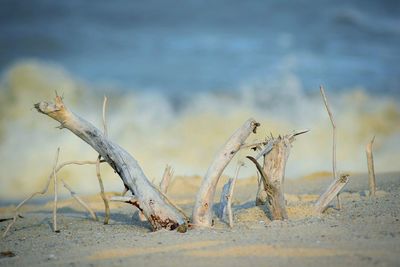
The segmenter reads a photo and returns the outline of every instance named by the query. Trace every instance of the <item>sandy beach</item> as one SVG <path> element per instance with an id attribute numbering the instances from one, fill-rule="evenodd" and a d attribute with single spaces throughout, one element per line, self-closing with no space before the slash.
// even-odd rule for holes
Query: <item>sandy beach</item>
<path id="1" fill-rule="evenodd" d="M 234 225 L 232 229 L 215 216 L 215 224 L 213 228 L 201 229 L 191 229 L 187 232 L 165 231 L 151 232 L 148 222 L 140 222 L 134 207 L 123 203 L 112 203 L 111 208 L 111 220 L 109 225 L 104 225 L 101 221 L 104 214 L 101 198 L 97 196 L 89 196 L 83 197 L 100 217 L 100 221 L 94 221 L 71 199 L 65 199 L 59 202 L 58 221 L 60 233 L 52 233 L 52 202 L 40 204 L 28 205 L 22 209 L 24 218 L 20 218 L 9 233 L 0 243 L 0 266 L 179 266 L 338 266 L 399 266 L 400 260 L 400 172 L 377 174 L 378 191 L 376 196 L 372 198 L 368 196 L 368 181 L 366 174 L 354 174 L 350 176 L 350 181 L 342 193 L 343 210 L 337 210 L 332 206 L 322 215 L 313 213 L 313 204 L 331 181 L 331 176 L 326 173 L 318 173 L 286 182 L 286 196 L 289 219 L 285 221 L 269 221 L 262 208 L 255 206 L 254 200 L 257 188 L 256 178 L 238 179 L 233 200 Z M 168 194 L 172 200 L 190 214 L 193 206 L 193 202 L 201 177 L 175 177 Z M 14 205 L 0 208 L 2 218 L 11 217 Z M 9 221 L 2 221 L 0 226 L 3 232 Z M 217 193 L 218 199 L 221 186 L 227 177 L 220 181 Z M 214 209 L 219 205 L 217 199 Z"/>

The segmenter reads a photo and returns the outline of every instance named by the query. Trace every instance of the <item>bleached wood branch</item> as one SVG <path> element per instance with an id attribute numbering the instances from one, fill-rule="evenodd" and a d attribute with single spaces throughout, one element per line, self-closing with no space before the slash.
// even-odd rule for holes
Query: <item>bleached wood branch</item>
<path id="1" fill-rule="evenodd" d="M 323 100 L 325 106 L 331 122 L 332 128 L 332 137 L 333 141 L 332 146 L 332 160 L 333 178 L 334 180 L 338 178 L 336 166 L 337 166 L 336 155 L 336 124 L 326 96 L 323 86 L 321 84 L 320 89 L 320 90 Z M 338 209 L 341 209 L 341 202 L 340 195 L 337 195 L 337 205 Z"/>
<path id="2" fill-rule="evenodd" d="M 143 172 L 136 160 L 127 152 L 118 145 L 113 142 L 94 126 L 69 110 L 64 104 L 60 96 L 56 96 L 55 103 L 43 102 L 38 103 L 34 106 L 38 111 L 61 123 L 60 128 L 66 128 L 94 148 L 110 165 L 119 175 L 125 184 L 138 200 L 140 208 L 155 231 L 164 228 L 172 230 L 182 224 L 186 224 L 187 218 L 181 211 L 171 204 L 165 195 L 161 194 L 159 190 L 152 185 Z"/>
<path id="3" fill-rule="evenodd" d="M 366 152 L 368 168 L 369 180 L 369 195 L 371 196 L 375 196 L 376 188 L 376 180 L 375 176 L 374 165 L 373 154 L 372 149 L 375 138 L 375 135 L 370 142 L 366 145 Z"/>
<path id="4" fill-rule="evenodd" d="M 200 188 L 197 194 L 193 211 L 193 225 L 200 226 L 212 226 L 212 208 L 216 187 L 220 177 L 224 170 L 231 160 L 240 149 L 250 134 L 256 131 L 256 128 L 260 125 L 253 119 L 249 119 L 238 129 L 235 132 L 228 140 L 215 157 L 202 181 Z"/>
<path id="5" fill-rule="evenodd" d="M 336 197 L 348 182 L 350 180 L 348 179 L 349 175 L 347 174 L 342 174 L 339 178 L 334 180 L 327 189 L 320 197 L 317 201 L 315 205 L 315 211 L 319 213 L 323 213 L 326 209 L 331 201 Z"/>
<path id="6" fill-rule="evenodd" d="M 220 200 L 219 215 L 220 219 L 224 221 L 227 217 L 228 219 L 229 225 L 232 229 L 233 225 L 233 218 L 232 205 L 233 193 L 236 181 L 237 180 L 240 169 L 244 164 L 243 162 L 239 161 L 236 170 L 235 175 L 233 178 L 229 178 L 227 182 L 223 187 Z"/>

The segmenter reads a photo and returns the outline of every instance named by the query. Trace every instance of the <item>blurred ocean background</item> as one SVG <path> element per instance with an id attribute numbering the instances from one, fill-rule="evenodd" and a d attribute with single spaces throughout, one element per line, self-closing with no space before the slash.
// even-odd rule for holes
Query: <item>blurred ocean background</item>
<path id="1" fill-rule="evenodd" d="M 101 128 L 102 95 L 109 96 L 108 119 L 110 137 L 134 155 L 150 179 L 159 180 L 167 162 L 173 166 L 177 175 L 204 175 L 215 153 L 234 130 L 250 116 L 262 123 L 257 136 L 248 139 L 260 140 L 271 133 L 275 135 L 289 133 L 293 130 L 309 128 L 311 132 L 299 138 L 294 144 L 287 168 L 287 178 L 297 178 L 313 172 L 331 170 L 331 125 L 319 93 L 319 84 L 324 85 L 338 125 L 338 167 L 340 171 L 366 172 L 365 145 L 375 134 L 375 159 L 377 172 L 399 171 L 400 156 L 400 2 L 387 0 L 307 1 L 221 1 L 155 1 L 58 1 L 40 0 L 28 1 L 0 0 L 0 202 L 22 197 L 42 187 L 51 170 L 56 149 L 61 146 L 61 161 L 95 159 L 97 155 L 91 148 L 69 132 L 56 130 L 57 123 L 31 109 L 34 103 L 53 98 L 55 89 L 63 96 L 69 107 Z M 94 166 L 82 167 L 67 167 L 60 175 L 66 177 L 78 193 L 94 193 L 98 191 Z M 102 166 L 106 189 L 120 191 L 122 183 L 109 167 Z M 243 153 L 235 158 L 225 173 L 233 176 L 236 161 L 247 154 Z M 256 173 L 249 163 L 240 176 L 247 177 Z"/>

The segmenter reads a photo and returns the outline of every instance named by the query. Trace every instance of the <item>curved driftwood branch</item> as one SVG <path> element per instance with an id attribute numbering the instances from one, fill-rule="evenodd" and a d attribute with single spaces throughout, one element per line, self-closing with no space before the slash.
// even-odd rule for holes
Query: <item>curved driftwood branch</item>
<path id="1" fill-rule="evenodd" d="M 35 104 L 37 111 L 46 115 L 61 123 L 59 129 L 66 128 L 76 135 L 95 149 L 108 164 L 112 167 L 139 202 L 138 206 L 152 226 L 153 230 L 158 230 L 163 228 L 172 230 L 183 224 L 186 224 L 187 220 L 186 216 L 178 209 L 171 205 L 167 198 L 156 189 L 147 178 L 138 163 L 131 155 L 118 145 L 107 138 L 101 131 L 85 120 L 70 111 L 64 104 L 60 96 L 56 96 L 55 103 L 45 101 Z"/>
<path id="2" fill-rule="evenodd" d="M 225 168 L 231 160 L 240 149 L 249 135 L 253 132 L 255 133 L 256 129 L 259 125 L 255 120 L 251 118 L 246 121 L 228 140 L 215 157 L 202 181 L 200 188 L 197 194 L 193 211 L 193 225 L 208 227 L 212 225 L 212 213 L 211 211 L 214 199 L 215 191 L 219 179 Z"/>

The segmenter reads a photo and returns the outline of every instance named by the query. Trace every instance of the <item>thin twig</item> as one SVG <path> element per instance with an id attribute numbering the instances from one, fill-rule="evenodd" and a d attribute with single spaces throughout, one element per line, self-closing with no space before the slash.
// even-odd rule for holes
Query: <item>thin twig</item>
<path id="1" fill-rule="evenodd" d="M 54 189 L 54 195 L 53 214 L 53 231 L 55 232 L 59 232 L 59 230 L 57 228 L 57 205 L 58 195 L 57 180 L 56 169 L 58 161 L 60 150 L 60 148 L 57 148 L 56 157 L 55 162 L 53 168 Z"/>
<path id="2" fill-rule="evenodd" d="M 336 156 L 336 124 L 326 96 L 323 86 L 321 84 L 320 89 L 320 91 L 326 108 L 332 125 L 333 137 L 333 143 L 332 158 L 333 178 L 334 180 L 337 179 Z M 337 205 L 338 209 L 342 208 L 340 197 L 341 196 L 337 195 Z"/>
<path id="3" fill-rule="evenodd" d="M 19 209 L 26 203 L 30 200 L 37 195 L 43 195 L 47 193 L 50 183 L 51 180 L 53 176 L 53 172 L 50 173 L 48 177 L 46 184 L 43 190 L 41 191 L 35 192 L 18 204 L 16 208 L 15 207 L 14 216 L 12 222 L 8 225 L 4 232 L 2 236 L 4 238 L 8 232 L 15 223 L 17 219 L 20 215 L 18 213 Z M 64 167 L 70 165 L 86 165 L 95 164 L 98 162 L 96 161 L 91 161 L 87 160 L 85 161 L 67 161 L 60 164 L 58 166 L 55 171 L 57 173 Z M 102 160 L 101 159 L 100 163 L 104 163 L 106 161 Z"/>
<path id="4" fill-rule="evenodd" d="M 96 176 L 97 176 L 100 188 L 100 194 L 102 199 L 104 203 L 105 213 L 104 224 L 108 224 L 109 223 L 110 215 L 110 211 L 109 204 L 104 191 L 104 187 L 100 172 L 100 168 L 99 164 L 100 162 L 101 156 L 99 153 L 96 163 Z M 105 95 L 104 98 L 102 112 L 102 120 L 103 124 L 104 134 L 107 137 L 108 134 L 106 120 L 106 114 L 107 98 Z"/>
<path id="5" fill-rule="evenodd" d="M 367 144 L 366 148 L 367 162 L 368 166 L 369 182 L 369 195 L 371 196 L 375 196 L 376 188 L 376 182 L 374 166 L 373 155 L 372 149 L 375 138 L 375 136 L 374 136 L 371 141 Z"/>
<path id="6" fill-rule="evenodd" d="M 228 194 L 227 209 L 229 221 L 229 225 L 232 229 L 233 225 L 233 218 L 232 205 L 233 193 L 236 181 L 238 177 L 240 169 L 245 164 L 241 161 L 239 161 L 237 167 L 235 175 L 231 183 L 230 189 Z"/>
<path id="7" fill-rule="evenodd" d="M 96 215 L 94 211 L 77 195 L 76 194 L 70 186 L 61 178 L 61 182 L 62 182 L 64 187 L 68 190 L 73 198 L 92 216 L 93 220 L 97 221 L 98 220 Z"/>
<path id="8" fill-rule="evenodd" d="M 163 176 L 160 183 L 160 191 L 164 194 L 166 194 L 168 190 L 170 182 L 171 182 L 174 172 L 173 168 L 169 165 L 166 165 L 163 175 Z"/>
<path id="9" fill-rule="evenodd" d="M 106 114 L 107 100 L 108 100 L 106 96 L 104 96 L 103 105 L 102 114 L 103 124 L 104 134 L 107 138 L 108 134 L 106 119 Z"/>
<path id="10" fill-rule="evenodd" d="M 109 204 L 104 191 L 104 188 L 100 172 L 100 158 L 101 156 L 99 155 L 97 160 L 96 167 L 96 176 L 97 176 L 100 188 L 100 194 L 102 199 L 104 203 L 105 209 L 105 213 L 104 224 L 109 224 L 110 214 Z"/>

